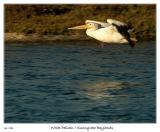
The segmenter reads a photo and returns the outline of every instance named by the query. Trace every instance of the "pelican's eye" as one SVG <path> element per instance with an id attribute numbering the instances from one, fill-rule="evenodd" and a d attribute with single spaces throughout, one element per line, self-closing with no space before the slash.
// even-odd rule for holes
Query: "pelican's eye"
<path id="1" fill-rule="evenodd" d="M 93 28 L 93 23 L 87 23 L 88 29 Z"/>
<path id="2" fill-rule="evenodd" d="M 92 26 L 92 24 L 90 23 L 87 24 L 90 26 Z"/>

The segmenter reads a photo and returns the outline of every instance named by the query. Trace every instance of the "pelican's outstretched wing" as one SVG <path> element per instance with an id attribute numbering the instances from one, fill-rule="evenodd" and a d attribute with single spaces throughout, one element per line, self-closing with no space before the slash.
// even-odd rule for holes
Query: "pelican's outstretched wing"
<path id="1" fill-rule="evenodd" d="M 134 30 L 131 24 L 127 24 L 123 22 L 117 20 L 111 19 L 107 19 L 107 23 L 114 25 L 114 26 L 123 28 L 123 30 L 127 30 L 128 34 L 129 33 Z"/>
<path id="2" fill-rule="evenodd" d="M 107 23 L 114 25 L 112 24 L 114 24 L 118 26 L 127 26 L 127 24 L 123 22 L 117 20 L 111 19 L 107 19 Z"/>
<path id="3" fill-rule="evenodd" d="M 91 20 L 86 20 L 85 23 L 94 23 L 100 25 L 102 27 L 107 27 L 111 25 L 111 24 L 103 22 Z"/>
<path id="4" fill-rule="evenodd" d="M 129 32 L 134 29 L 132 27 L 131 25 L 127 25 L 126 23 L 116 20 L 112 19 L 107 19 L 107 21 L 110 25 L 111 24 L 116 27 L 116 28 L 120 34 L 122 34 L 129 43 L 131 47 L 134 47 L 135 46 L 135 42 L 130 39 L 130 35 Z"/>

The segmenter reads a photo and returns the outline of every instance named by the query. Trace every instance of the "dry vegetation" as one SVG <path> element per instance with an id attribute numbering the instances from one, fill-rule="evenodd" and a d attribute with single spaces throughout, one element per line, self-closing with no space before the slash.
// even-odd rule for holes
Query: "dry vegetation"
<path id="1" fill-rule="evenodd" d="M 83 24 L 86 19 L 90 19 L 102 21 L 106 21 L 107 18 L 111 18 L 130 23 L 135 27 L 135 33 L 138 39 L 144 40 L 149 39 L 155 39 L 156 35 L 156 6 L 154 5 L 31 5 L 25 4 L 27 5 L 5 5 L 5 33 L 18 33 L 31 34 L 35 33 L 43 35 L 66 35 L 75 34 L 79 35 L 84 33 L 77 31 L 79 32 L 74 32 L 66 29 L 69 27 L 74 26 L 79 24 Z"/>

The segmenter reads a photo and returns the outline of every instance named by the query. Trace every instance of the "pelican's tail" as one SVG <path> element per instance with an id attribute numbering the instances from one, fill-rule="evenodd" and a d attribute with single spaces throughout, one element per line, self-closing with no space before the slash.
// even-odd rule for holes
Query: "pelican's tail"
<path id="1" fill-rule="evenodd" d="M 136 42 L 139 41 L 135 38 L 129 38 L 133 41 Z"/>
<path id="2" fill-rule="evenodd" d="M 137 39 L 135 38 L 130 38 L 129 41 L 130 46 L 133 48 L 134 48 L 137 41 Z"/>

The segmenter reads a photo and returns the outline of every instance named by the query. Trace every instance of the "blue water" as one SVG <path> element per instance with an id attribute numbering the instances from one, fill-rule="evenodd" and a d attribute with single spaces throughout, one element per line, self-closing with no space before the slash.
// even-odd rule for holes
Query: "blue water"
<path id="1" fill-rule="evenodd" d="M 152 123 L 156 122 L 156 108 L 155 61 L 156 61 L 155 54 L 155 42 L 148 42 L 138 43 L 134 49 L 130 48 L 129 45 L 107 45 L 102 48 L 94 42 L 81 41 L 79 42 L 58 42 L 47 44 L 6 44 L 5 47 L 5 122 L 8 123 Z"/>

